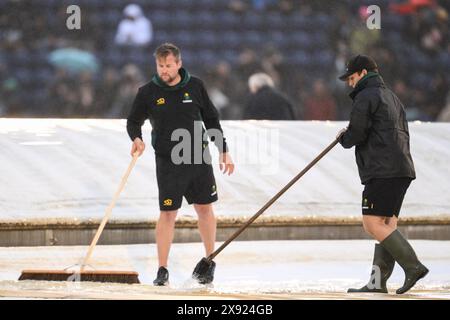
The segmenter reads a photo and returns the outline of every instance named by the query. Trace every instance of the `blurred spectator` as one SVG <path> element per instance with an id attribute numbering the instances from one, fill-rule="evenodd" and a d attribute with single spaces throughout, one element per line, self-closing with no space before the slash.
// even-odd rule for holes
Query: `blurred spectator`
<path id="1" fill-rule="evenodd" d="M 277 87 L 281 85 L 282 79 L 281 73 L 283 72 L 283 56 L 279 50 L 273 45 L 269 44 L 269 45 L 265 47 L 261 63 L 262 70 L 270 76 L 274 82 Z"/>
<path id="2" fill-rule="evenodd" d="M 440 31 L 437 27 L 432 27 L 431 29 L 427 31 L 428 32 L 424 34 L 421 39 L 421 46 L 427 51 L 431 53 L 436 53 L 440 51 L 441 47 L 443 44 L 443 37 Z"/>
<path id="3" fill-rule="evenodd" d="M 128 113 L 133 101 L 140 86 L 144 85 L 144 80 L 142 75 L 137 66 L 133 64 L 125 65 L 122 71 L 121 77 L 119 81 L 117 94 L 114 101 L 111 106 L 107 111 L 105 115 L 108 118 L 125 118 Z"/>
<path id="4" fill-rule="evenodd" d="M 229 9 L 234 12 L 238 14 L 242 14 L 242 13 L 246 12 L 249 6 L 248 2 L 247 2 L 243 0 L 231 0 L 229 4 Z"/>
<path id="5" fill-rule="evenodd" d="M 119 24 L 117 33 L 115 38 L 115 42 L 119 45 L 144 46 L 150 44 L 152 40 L 153 36 L 153 28 L 151 23 L 149 19 L 144 16 L 142 10 L 138 5 L 134 4 L 130 4 L 124 8 L 124 13 L 125 17 Z"/>
<path id="6" fill-rule="evenodd" d="M 5 100 L 4 95 L 4 88 L 5 70 L 6 68 L 5 67 L 2 63 L 1 56 L 0 57 L 0 117 L 1 117 L 7 114 L 8 106 L 6 102 L 3 100 Z"/>
<path id="7" fill-rule="evenodd" d="M 434 76 L 429 89 L 431 93 L 432 91 L 432 96 L 429 96 L 426 105 L 428 106 L 427 110 L 432 119 L 436 119 L 441 111 L 446 105 L 447 96 L 449 92 L 449 82 L 443 73 L 439 73 Z"/>
<path id="8" fill-rule="evenodd" d="M 96 87 L 95 98 L 95 115 L 102 117 L 106 115 L 108 111 L 112 106 L 115 100 L 118 91 L 119 83 L 119 77 L 118 73 L 115 68 L 109 67 L 104 70 L 102 77 L 102 80 L 98 83 Z"/>
<path id="9" fill-rule="evenodd" d="M 336 120 L 336 104 L 333 97 L 326 86 L 322 79 L 314 80 L 313 86 L 312 95 L 308 96 L 304 102 L 304 120 Z"/>
<path id="10" fill-rule="evenodd" d="M 256 73 L 249 78 L 248 83 L 251 95 L 246 107 L 243 118 L 245 119 L 268 120 L 295 120 L 294 112 L 292 105 L 288 99 L 274 88 L 274 82 L 267 74 L 261 73 Z"/>
<path id="11" fill-rule="evenodd" d="M 448 122 L 450 122 L 450 93 L 449 93 L 446 100 L 446 104 L 445 108 L 443 108 L 438 116 L 437 121 Z"/>
<path id="12" fill-rule="evenodd" d="M 237 69 L 238 74 L 244 79 L 248 79 L 252 74 L 256 72 L 261 68 L 260 65 L 259 60 L 255 51 L 255 50 L 249 48 L 245 48 L 245 49 L 241 51 L 238 58 Z"/>
<path id="13" fill-rule="evenodd" d="M 369 15 L 367 12 L 367 6 L 361 6 L 358 11 L 359 15 L 359 22 L 355 24 L 351 33 L 350 40 L 350 47 L 352 52 L 357 53 L 367 53 L 376 45 L 380 38 L 380 29 L 368 29 L 366 25 L 366 21 Z"/>
<path id="14" fill-rule="evenodd" d="M 95 87 L 93 81 L 93 77 L 92 73 L 86 71 L 79 74 L 78 83 L 77 93 L 79 100 L 76 107 L 74 111 L 74 117 L 91 117 L 95 116 L 94 102 L 95 92 Z"/>
<path id="15" fill-rule="evenodd" d="M 375 47 L 371 52 L 372 56 L 375 60 L 379 66 L 379 71 L 383 78 L 386 83 L 391 84 L 398 78 L 402 77 L 403 75 L 399 69 L 398 65 L 397 60 L 392 51 L 382 47 Z"/>
<path id="16" fill-rule="evenodd" d="M 60 117 L 69 117 L 73 115 L 78 106 L 79 101 L 79 97 L 76 88 L 77 88 L 76 83 L 71 75 L 64 69 L 57 69 L 52 82 L 49 87 L 49 94 L 51 101 L 50 105 L 46 106 L 46 110 L 40 110 L 38 115 L 45 116 L 57 115 Z"/>
<path id="17" fill-rule="evenodd" d="M 225 61 L 220 61 L 210 73 L 206 77 L 206 83 L 210 97 L 213 103 L 217 108 L 220 114 L 222 119 L 241 119 L 242 108 L 239 105 L 240 101 L 234 101 L 235 97 L 245 96 L 245 83 L 241 83 L 240 79 L 232 72 L 230 64 Z"/>
<path id="18" fill-rule="evenodd" d="M 411 103 L 410 104 L 411 96 L 410 90 L 404 81 L 400 79 L 399 79 L 394 82 L 393 87 L 392 87 L 394 92 L 402 102 L 406 108 L 410 107 Z"/>

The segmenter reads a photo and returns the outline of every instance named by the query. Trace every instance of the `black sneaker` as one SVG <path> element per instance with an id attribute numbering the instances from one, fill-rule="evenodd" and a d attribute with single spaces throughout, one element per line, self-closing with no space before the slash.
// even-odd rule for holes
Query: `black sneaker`
<path id="1" fill-rule="evenodd" d="M 164 286 L 168 284 L 169 277 L 169 273 L 167 269 L 164 267 L 160 267 L 158 270 L 157 274 L 157 278 L 153 281 L 153 284 L 156 286 Z"/>
<path id="2" fill-rule="evenodd" d="M 212 283 L 214 279 L 214 275 L 216 264 L 213 260 L 211 262 L 203 266 L 206 268 L 200 272 L 195 272 L 194 270 L 195 278 L 200 284 L 208 284 Z M 196 269 L 198 269 L 197 266 Z"/>

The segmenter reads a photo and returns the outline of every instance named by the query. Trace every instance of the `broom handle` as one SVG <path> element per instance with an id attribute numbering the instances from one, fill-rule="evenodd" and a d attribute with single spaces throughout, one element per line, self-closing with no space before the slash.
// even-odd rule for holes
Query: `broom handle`
<path id="1" fill-rule="evenodd" d="M 120 194 L 123 189 L 132 170 L 138 158 L 139 153 L 137 152 L 133 154 L 133 158 L 126 172 L 122 178 L 121 182 L 111 202 L 107 208 L 106 207 L 105 215 L 91 243 L 88 251 L 81 266 L 80 271 L 83 272 L 91 257 L 94 249 L 108 220 L 110 217 L 113 209 Z"/>
<path id="2" fill-rule="evenodd" d="M 231 242 L 237 237 L 252 223 L 268 208 L 296 182 L 311 168 L 323 157 L 339 142 L 339 136 L 301 171 L 298 175 L 293 178 L 287 185 L 274 196 L 253 216 L 243 225 L 228 239 L 215 251 L 206 258 L 211 261 Z"/>

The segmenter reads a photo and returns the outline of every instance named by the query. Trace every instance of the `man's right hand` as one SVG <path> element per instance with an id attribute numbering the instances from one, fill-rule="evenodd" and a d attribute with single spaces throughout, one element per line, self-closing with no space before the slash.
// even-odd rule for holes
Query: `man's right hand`
<path id="1" fill-rule="evenodd" d="M 342 134 L 343 135 L 348 129 L 348 127 L 344 127 L 346 128 L 341 129 L 338 133 L 336 137 L 336 139 L 337 139 L 339 140 Z"/>
<path id="2" fill-rule="evenodd" d="M 131 156 L 132 156 L 136 153 L 138 153 L 138 156 L 141 156 L 145 149 L 145 143 L 139 138 L 135 138 L 132 145 L 131 152 Z"/>

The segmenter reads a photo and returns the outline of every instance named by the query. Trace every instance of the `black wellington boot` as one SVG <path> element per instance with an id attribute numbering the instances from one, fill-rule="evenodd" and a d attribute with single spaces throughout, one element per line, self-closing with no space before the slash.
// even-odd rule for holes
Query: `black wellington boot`
<path id="1" fill-rule="evenodd" d="M 371 293 L 388 293 L 386 283 L 391 275 L 395 265 L 395 261 L 389 252 L 379 244 L 375 244 L 372 273 L 369 281 L 366 285 L 361 288 L 352 288 L 348 289 L 347 293 L 362 293 L 366 292 Z M 380 278 L 378 284 L 378 279 L 376 279 L 378 272 L 379 268 Z"/>
<path id="2" fill-rule="evenodd" d="M 412 288 L 416 283 L 417 281 L 426 276 L 429 271 L 418 259 L 413 249 L 409 243 L 398 230 L 394 230 L 386 239 L 381 242 L 381 245 L 387 250 L 403 269 L 405 273 L 405 278 L 404 285 L 396 291 L 397 294 L 401 294 L 406 292 Z"/>

